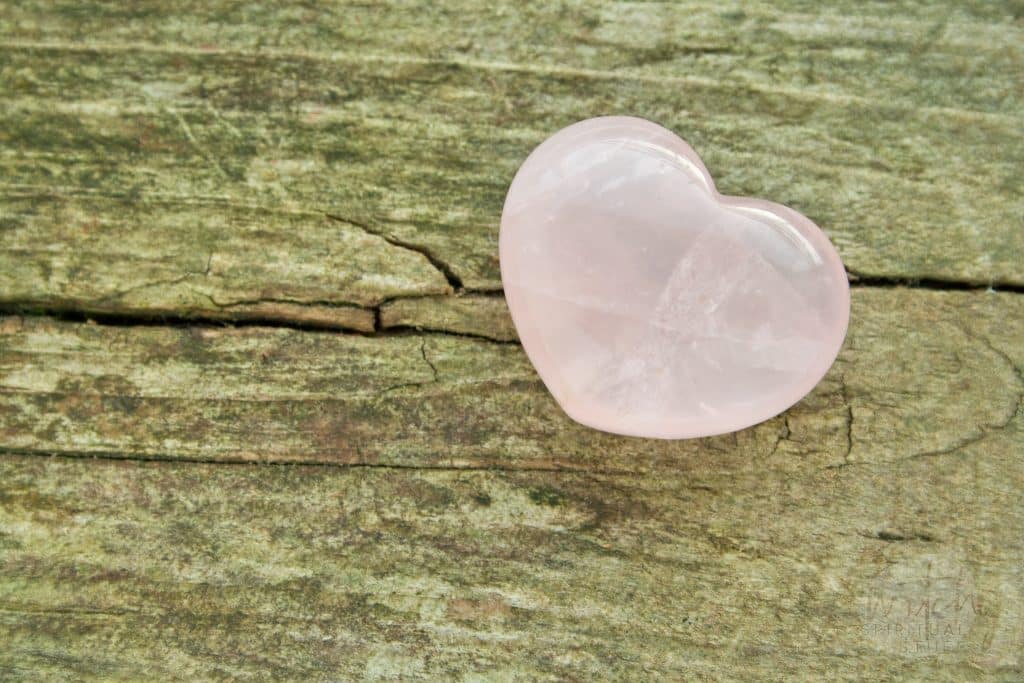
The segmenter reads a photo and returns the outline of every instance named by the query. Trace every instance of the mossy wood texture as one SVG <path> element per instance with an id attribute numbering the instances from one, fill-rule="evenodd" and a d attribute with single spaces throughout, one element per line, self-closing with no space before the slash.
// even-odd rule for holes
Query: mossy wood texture
<path id="1" fill-rule="evenodd" d="M 1024 674 L 1024 184 L 1024 8 L 1015 2 L 348 3 L 89 3 L 5 2 L 0 16 L 0 680 L 780 680 L 1019 680 Z M 602 113 L 642 115 L 680 132 L 702 155 L 722 191 L 787 202 L 819 223 L 836 243 L 855 281 L 850 335 L 833 369 L 809 396 L 779 417 L 732 435 L 676 442 L 623 438 L 583 428 L 562 415 L 522 353 L 501 295 L 496 241 L 502 199 L 516 168 L 533 146 L 565 124 Z M 938 633 L 916 637 L 924 613 Z"/>

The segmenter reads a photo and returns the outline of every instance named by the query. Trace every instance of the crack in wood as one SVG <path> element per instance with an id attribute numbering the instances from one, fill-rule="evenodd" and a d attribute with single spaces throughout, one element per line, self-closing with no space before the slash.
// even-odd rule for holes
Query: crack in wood
<path id="1" fill-rule="evenodd" d="M 845 372 L 839 374 L 840 394 L 846 409 L 846 446 L 843 458 L 843 464 L 849 464 L 854 445 L 854 437 L 853 433 L 854 425 L 854 416 L 852 403 L 849 394 L 845 376 Z"/>
<path id="2" fill-rule="evenodd" d="M 73 616 L 120 617 L 141 615 L 145 613 L 141 610 L 124 608 L 120 609 L 108 609 L 70 606 L 62 607 L 58 606 L 52 607 L 35 607 L 0 604 L 0 613 L 18 616 L 30 615 L 35 616 L 51 616 L 62 617 Z"/>
<path id="3" fill-rule="evenodd" d="M 316 468 L 348 470 L 368 469 L 453 472 L 489 472 L 522 473 L 535 472 L 571 475 L 585 474 L 618 477 L 645 477 L 645 472 L 617 469 L 586 467 L 566 462 L 564 466 L 557 464 L 536 464 L 514 465 L 491 462 L 482 462 L 459 464 L 411 464 L 372 462 L 349 462 L 305 459 L 273 460 L 201 458 L 168 454 L 153 454 L 145 455 L 110 452 L 85 452 L 23 449 L 0 446 L 0 459 L 11 458 L 43 458 L 67 460 L 90 460 L 114 463 L 124 462 L 172 465 L 176 464 L 245 467 Z"/>
<path id="4" fill-rule="evenodd" d="M 404 388 L 417 388 L 432 384 L 439 382 L 439 378 L 438 369 L 429 358 L 426 351 L 426 347 L 427 337 L 422 337 L 420 347 L 420 354 L 423 360 L 428 366 L 432 374 L 432 379 L 425 381 L 406 382 L 387 387 L 380 393 L 384 394 Z"/>
<path id="5" fill-rule="evenodd" d="M 392 245 L 421 255 L 436 269 L 440 272 L 454 292 L 463 292 L 463 281 L 454 271 L 451 266 L 441 259 L 429 248 L 397 238 L 381 230 L 371 228 L 368 224 L 325 212 L 324 214 L 328 219 L 358 228 L 366 233 L 377 237 Z"/>
<path id="6" fill-rule="evenodd" d="M 868 539 L 885 541 L 886 542 L 897 542 L 916 541 L 932 543 L 938 540 L 934 535 L 924 532 L 905 532 L 896 530 L 882 529 L 871 533 L 865 532 L 858 532 L 858 535 Z"/>
<path id="7" fill-rule="evenodd" d="M 1004 419 L 996 423 L 979 425 L 979 432 L 964 438 L 946 448 L 914 454 L 904 459 L 908 460 L 921 459 L 953 454 L 969 446 L 982 442 L 991 436 L 1008 428 L 1021 414 L 1024 403 L 1024 373 L 1005 352 L 997 348 L 988 338 L 973 331 L 967 325 L 955 323 L 965 336 L 981 344 L 1004 362 L 1016 379 L 1018 387 L 1017 399 L 1013 411 Z"/>
<path id="8" fill-rule="evenodd" d="M 495 343 L 518 345 L 519 341 L 496 338 L 480 332 L 455 331 L 441 327 L 403 324 L 384 326 L 381 321 L 381 308 L 389 303 L 436 298 L 436 295 L 415 295 L 390 297 L 373 306 L 366 306 L 354 303 L 323 300 L 312 301 L 273 297 L 264 297 L 226 302 L 219 301 L 207 295 L 212 305 L 221 310 L 267 304 L 345 309 L 369 312 L 373 317 L 373 333 L 337 322 L 318 323 L 298 320 L 288 316 L 250 315 L 224 319 L 199 309 L 157 312 L 115 305 L 99 308 L 72 302 L 29 300 L 0 301 L 0 315 L 19 315 L 51 318 L 71 322 L 92 322 L 103 325 L 128 327 L 141 326 L 191 327 L 202 326 L 273 327 L 309 331 L 331 331 L 371 336 L 412 331 L 419 331 L 478 339 Z M 918 280 L 870 277 L 850 273 L 852 289 L 885 289 L 900 288 L 928 291 L 994 291 L 1013 294 L 1024 294 L 1024 287 L 1015 285 L 981 284 L 964 281 Z M 466 290 L 453 272 L 445 276 L 455 293 L 498 298 L 505 296 L 501 289 Z M 180 277 L 137 286 L 143 288 L 182 281 L 205 273 L 191 272 Z M 406 247 L 431 259 L 424 248 L 402 244 Z M 366 228 L 348 220 L 331 216 L 335 220 Z M 107 298 L 121 296 L 131 290 L 125 290 Z M 434 264 L 443 273 L 442 266 Z M 378 234 L 368 229 L 369 234 Z"/>
<path id="9" fill-rule="evenodd" d="M 937 278 L 919 278 L 880 276 L 865 274 L 847 268 L 847 273 L 851 288 L 877 288 L 881 289 L 898 288 L 918 289 L 932 291 L 981 291 L 1024 294 L 1024 285 L 997 281 L 956 280 Z"/>
<path id="10" fill-rule="evenodd" d="M 768 458 L 773 457 L 777 452 L 782 442 L 790 440 L 791 432 L 788 414 L 783 413 L 783 425 L 772 446 L 768 455 Z"/>
<path id="11" fill-rule="evenodd" d="M 355 334 L 366 336 L 385 335 L 391 333 L 389 328 L 371 332 L 339 323 L 318 323 L 301 321 L 279 316 L 248 315 L 236 318 L 218 317 L 199 310 L 188 310 L 172 313 L 127 309 L 121 311 L 71 305 L 45 305 L 33 302 L 1 302 L 0 307 L 0 316 L 14 316 L 50 319 L 63 322 L 86 323 L 112 327 L 218 328 L 229 327 L 245 328 L 250 327 L 280 328 L 307 332 Z M 374 315 L 377 307 L 366 307 L 335 305 L 338 309 L 349 308 L 355 311 L 366 311 Z M 266 299 L 247 303 L 283 303 Z"/>

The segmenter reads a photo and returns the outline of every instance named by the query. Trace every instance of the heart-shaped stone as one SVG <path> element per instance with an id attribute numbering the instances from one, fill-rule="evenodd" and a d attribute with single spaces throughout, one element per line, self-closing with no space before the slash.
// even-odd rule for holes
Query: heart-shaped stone
<path id="1" fill-rule="evenodd" d="M 673 133 L 645 119 L 603 116 L 568 126 L 541 144 L 520 167 L 506 198 L 501 222 L 500 253 L 502 279 L 511 314 L 525 351 L 556 400 L 570 417 L 590 427 L 621 434 L 663 438 L 699 437 L 739 430 L 778 414 L 805 396 L 830 368 L 843 342 L 849 318 L 849 287 L 842 261 L 824 233 L 806 217 L 784 206 L 761 200 L 720 195 L 703 163 L 690 146 Z"/>

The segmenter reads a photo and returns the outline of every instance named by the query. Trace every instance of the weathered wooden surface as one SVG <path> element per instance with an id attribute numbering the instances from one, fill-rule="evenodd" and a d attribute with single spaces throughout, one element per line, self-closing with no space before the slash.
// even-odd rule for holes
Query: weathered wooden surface
<path id="1" fill-rule="evenodd" d="M 0 8 L 0 529 L 0 679 L 392 679 L 1019 680 L 1024 673 L 1024 299 L 1022 7 L 1016 2 L 760 3 L 551 3 L 502 7 L 473 2 L 309 5 L 212 4 L 202 16 L 168 3 L 7 3 Z M 621 438 L 575 426 L 554 405 L 519 348 L 500 293 L 495 241 L 501 201 L 514 170 L 535 143 L 573 120 L 606 113 L 647 115 L 691 140 L 725 192 L 764 196 L 796 206 L 829 231 L 855 279 L 851 333 L 836 365 L 811 395 L 783 415 L 734 435 L 678 443 Z M 932 652 L 891 630 L 918 627 L 925 615 L 951 633 L 931 635 Z"/>
<path id="2" fill-rule="evenodd" d="M 985 2 L 905 7 L 852 3 L 843 11 L 802 3 L 580 3 L 516 9 L 471 2 L 321 7 L 227 7 L 206 17 L 178 14 L 173 3 L 85 4 L 77 9 L 43 3 L 6 3 L 0 40 L 4 106 L 0 114 L 4 242 L 0 251 L 0 292 L 5 300 L 76 309 L 243 318 L 302 315 L 301 305 L 372 306 L 389 297 L 446 292 L 448 283 L 420 252 L 427 252 L 465 287 L 497 289 L 496 220 L 511 175 L 529 150 L 555 129 L 585 116 L 624 112 L 650 117 L 678 131 L 700 151 L 723 191 L 769 197 L 793 205 L 826 227 L 852 271 L 869 276 L 1022 284 L 1022 149 L 1021 47 L 1024 37 L 1013 3 Z M 339 327 L 365 327 L 347 308 L 337 313 Z"/>
<path id="3" fill-rule="evenodd" d="M 519 346 L 448 334 L 352 335 L 260 328 L 129 327 L 67 323 L 38 318 L 6 318 L 0 336 L 0 403 L 5 419 L 0 435 L 8 449 L 27 452 L 220 461 L 351 463 L 419 467 L 488 467 L 631 472 L 684 468 L 702 458 L 793 469 L 890 462 L 950 451 L 1008 426 L 1018 409 L 1022 387 L 1014 368 L 1024 364 L 1024 298 L 1018 295 L 866 288 L 854 290 L 852 322 L 846 345 L 833 369 L 809 396 L 785 414 L 740 433 L 703 440 L 669 441 L 619 438 L 568 421 L 546 391 Z"/>
<path id="4" fill-rule="evenodd" d="M 653 476 L 247 466 L 6 458 L 3 462 L 3 593 L 0 662 L 13 677 L 60 676 L 145 679 L 179 677 L 358 679 L 398 678 L 735 679 L 806 678 L 972 680 L 1002 669 L 1005 680 L 1019 679 L 1021 537 L 1019 424 L 1012 431 L 941 458 L 906 460 L 886 466 L 807 471 L 798 476 L 749 463 L 717 463 L 712 454 L 680 467 L 687 476 Z M 872 579 L 887 566 L 926 557 L 950 558 L 970 569 L 982 610 L 956 652 L 927 657 L 896 656 L 865 637 L 860 601 L 872 597 Z"/>

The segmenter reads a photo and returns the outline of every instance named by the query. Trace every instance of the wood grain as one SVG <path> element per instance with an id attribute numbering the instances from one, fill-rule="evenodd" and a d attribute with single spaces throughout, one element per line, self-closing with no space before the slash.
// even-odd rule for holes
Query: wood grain
<path id="1" fill-rule="evenodd" d="M 4 241 L 0 253 L 0 291 L 7 302 L 145 313 L 173 310 L 230 318 L 231 307 L 268 303 L 374 306 L 391 297 L 443 293 L 452 285 L 491 291 L 499 286 L 496 241 L 501 202 L 513 173 L 531 148 L 560 127 L 589 116 L 622 112 L 649 117 L 679 132 L 699 150 L 724 192 L 762 196 L 792 205 L 824 226 L 852 271 L 863 276 L 1021 285 L 1022 146 L 1006 143 L 1024 135 L 1020 74 L 1021 31 L 1010 2 L 906 7 L 855 3 L 846 10 L 808 9 L 805 3 L 736 5 L 595 3 L 546 8 L 484 8 L 472 3 L 337 7 L 323 10 L 224 7 L 205 21 L 155 3 L 74 12 L 32 3 L 7 8 L 0 44 L 5 83 L 0 127 Z"/>
<path id="2" fill-rule="evenodd" d="M 0 402 L 5 416 L 2 437 L 7 448 L 28 452 L 199 460 L 383 464 L 422 467 L 486 467 L 638 472 L 700 458 L 768 461 L 779 467 L 836 467 L 850 463 L 891 461 L 945 452 L 1004 428 L 1017 413 L 1021 396 L 1019 339 L 1024 331 L 1024 296 L 982 293 L 916 291 L 901 289 L 855 289 L 851 331 L 835 367 L 807 398 L 785 414 L 743 432 L 703 440 L 663 441 L 617 437 L 576 425 L 563 414 L 546 391 L 519 346 L 459 335 L 416 333 L 364 336 L 254 327 L 238 328 L 86 325 L 35 318 L 6 318 L 0 336 Z M 494 315 L 490 305 L 482 307 L 484 324 Z"/>
<path id="3" fill-rule="evenodd" d="M 858 467 L 789 471 L 711 454 L 641 475 L 209 464 L 11 457 L 0 460 L 3 494 L 0 510 L 0 666 L 13 678 L 143 679 L 260 678 L 321 680 L 484 679 L 833 679 L 1012 680 L 1020 674 L 1022 536 L 1020 418 L 1005 430 L 944 455 Z M 969 577 L 969 630 L 952 642 L 956 648 L 924 656 L 888 650 L 868 629 L 879 575 L 891 567 L 918 567 L 923 562 L 957 566 Z M 954 595 L 938 592 L 944 608 Z"/>
<path id="4" fill-rule="evenodd" d="M 125 327 L 9 317 L 0 328 L 3 432 L 0 599 L 5 662 L 14 673 L 101 678 L 184 677 L 362 678 L 799 678 L 997 678 L 1019 674 L 1022 535 L 1024 356 L 1024 297 L 983 293 L 896 289 L 855 289 L 852 333 L 835 369 L 811 395 L 784 415 L 734 435 L 686 442 L 659 442 L 602 435 L 569 422 L 537 382 L 517 345 L 443 333 L 356 335 L 265 328 Z M 881 575 L 937 564 L 966 574 L 969 626 L 944 650 L 921 657 L 871 630 Z"/>
<path id="5" fill-rule="evenodd" d="M 1022 16 L 1020 2 L 582 2 L 494 4 L 473 2 L 183 3 L 88 1 L 80 4 L 34 1 L 0 5 L 0 680 L 1019 680 L 1024 673 L 1024 301 Z M 602 113 L 642 115 L 676 130 L 699 150 L 723 192 L 760 196 L 791 205 L 818 222 L 839 248 L 854 283 L 851 331 L 836 364 L 814 392 L 784 414 L 736 434 L 677 443 L 618 437 L 574 425 L 554 404 L 519 346 L 500 291 L 496 233 L 505 190 L 528 151 L 561 126 Z"/>

